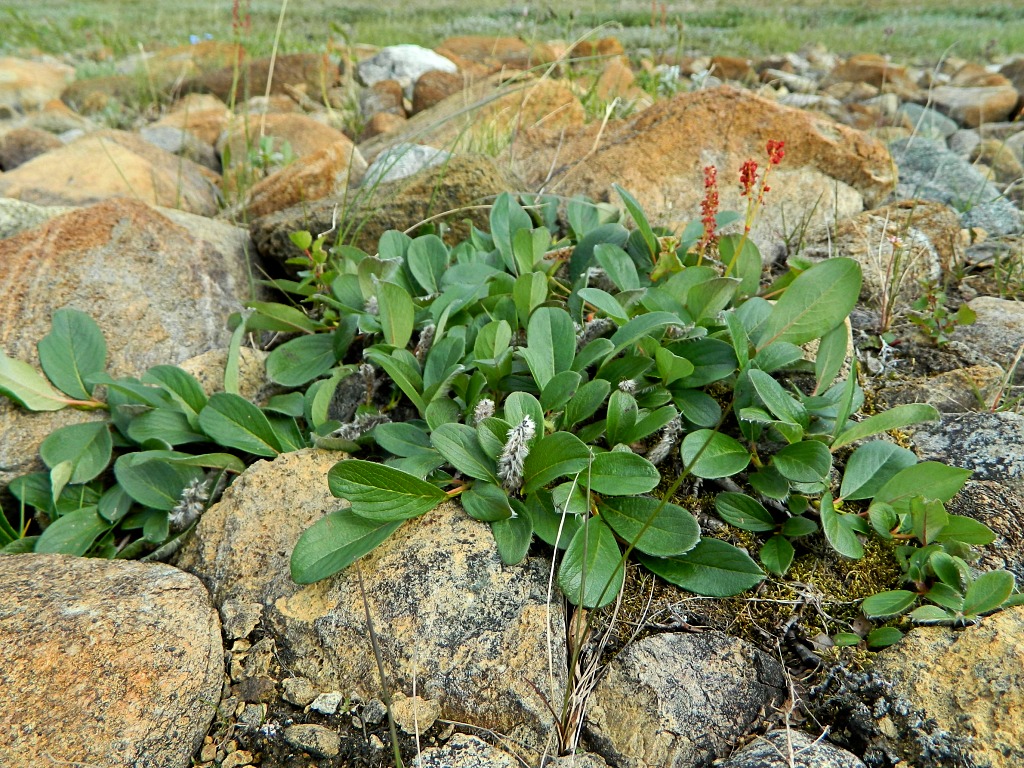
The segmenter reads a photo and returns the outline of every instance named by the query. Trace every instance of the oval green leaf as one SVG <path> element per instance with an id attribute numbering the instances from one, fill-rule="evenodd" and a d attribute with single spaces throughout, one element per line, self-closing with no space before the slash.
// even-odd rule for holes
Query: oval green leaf
<path id="1" fill-rule="evenodd" d="M 715 479 L 734 475 L 746 468 L 750 460 L 750 455 L 746 448 L 734 438 L 709 429 L 701 429 L 690 433 L 683 439 L 680 451 L 683 462 L 695 476 L 707 479 Z"/>
<path id="2" fill-rule="evenodd" d="M 758 349 L 779 341 L 801 344 L 822 337 L 845 320 L 857 302 L 860 292 L 862 278 L 860 266 L 852 259 L 843 257 L 829 259 L 819 263 L 799 275 L 789 286 L 773 307 L 758 341 Z"/>
<path id="3" fill-rule="evenodd" d="M 558 574 L 558 584 L 566 598 L 575 605 L 591 608 L 604 606 L 613 601 L 621 589 L 624 579 L 622 556 L 612 531 L 598 518 L 591 517 L 587 520 L 574 536 L 565 552 Z"/>
<path id="4" fill-rule="evenodd" d="M 391 467 L 363 460 L 350 459 L 335 464 L 328 473 L 328 484 L 333 495 L 351 502 L 353 512 L 363 517 L 378 521 L 395 521 L 408 519 L 421 515 L 434 508 L 447 497 L 444 491 L 421 479 Z"/>
<path id="5" fill-rule="evenodd" d="M 66 426 L 56 430 L 44 439 L 39 448 L 40 457 L 48 467 L 52 468 L 65 461 L 70 462 L 71 471 L 68 481 L 73 484 L 85 483 L 93 479 L 106 469 L 112 457 L 112 439 L 109 427 L 105 422 L 91 422 Z"/>
<path id="6" fill-rule="evenodd" d="M 102 332 L 96 322 L 87 314 L 78 310 L 66 307 L 53 312 L 51 331 L 37 343 L 40 365 L 50 381 L 61 390 L 76 399 L 90 399 L 93 387 L 88 381 L 89 377 L 104 371 L 107 358 L 107 348 Z"/>
<path id="7" fill-rule="evenodd" d="M 97 514 L 95 507 L 88 507 L 67 514 L 59 518 L 46 528 L 35 542 L 34 551 L 38 553 L 56 553 L 80 556 L 85 555 L 99 537 L 111 529 L 112 525 Z"/>
<path id="8" fill-rule="evenodd" d="M 718 493 L 715 502 L 716 510 L 721 518 L 726 522 L 741 529 L 756 532 L 767 532 L 776 530 L 777 524 L 769 511 L 759 502 L 751 497 L 741 493 L 729 492 Z"/>
<path id="9" fill-rule="evenodd" d="M 267 417 L 258 407 L 236 394 L 221 392 L 211 396 L 199 416 L 199 425 L 207 435 L 222 445 L 262 456 L 275 456 L 280 453 L 280 445 Z"/>
<path id="10" fill-rule="evenodd" d="M 638 551 L 657 557 L 664 557 L 680 555 L 691 550 L 700 541 L 700 527 L 692 513 L 680 506 L 648 497 L 605 498 L 598 506 L 599 514 L 620 538 L 634 546 Z"/>
<path id="11" fill-rule="evenodd" d="M 715 597 L 733 596 L 753 587 L 765 578 L 765 574 L 747 553 L 725 542 L 710 538 L 703 538 L 693 549 L 681 556 L 666 558 L 655 558 L 640 554 L 638 558 L 649 570 L 673 584 L 696 594 Z"/>
<path id="12" fill-rule="evenodd" d="M 298 387 L 315 379 L 329 371 L 337 362 L 334 347 L 334 340 L 331 334 L 322 333 L 302 336 L 290 340 L 273 350 L 266 359 L 266 375 L 275 383 L 288 387 Z"/>
<path id="13" fill-rule="evenodd" d="M 580 481 L 594 492 L 609 496 L 633 496 L 649 492 L 659 483 L 661 478 L 658 469 L 646 459 L 631 452 L 613 451 L 595 455 L 589 472 L 583 472 L 580 477 Z"/>
<path id="14" fill-rule="evenodd" d="M 401 525 L 402 521 L 382 522 L 361 517 L 349 509 L 330 513 L 316 522 L 301 535 L 292 552 L 290 564 L 291 577 L 297 584 L 309 584 L 331 576 L 347 567 L 382 543 Z"/>

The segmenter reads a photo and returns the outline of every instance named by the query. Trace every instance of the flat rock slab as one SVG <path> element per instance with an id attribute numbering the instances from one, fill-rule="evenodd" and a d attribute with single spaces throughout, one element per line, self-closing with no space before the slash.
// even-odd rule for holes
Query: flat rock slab
<path id="1" fill-rule="evenodd" d="M 865 764 L 853 754 L 822 739 L 815 739 L 801 731 L 776 730 L 768 733 L 736 752 L 727 759 L 716 764 L 715 768 L 865 768 Z"/>
<path id="2" fill-rule="evenodd" d="M 699 633 L 655 635 L 631 644 L 609 664 L 607 673 L 590 698 L 586 733 L 594 751 L 619 768 L 660 768 L 664 766 L 707 767 L 716 758 L 729 753 L 737 739 L 770 708 L 785 699 L 785 679 L 781 665 L 746 642 L 716 631 Z"/>
<path id="3" fill-rule="evenodd" d="M 194 577 L 167 565 L 79 558 L 59 555 L 24 554 L 0 557 L 0 577 L 6 593 L 0 611 L 0 762 L 7 768 L 35 768 L 42 765 L 86 765 L 141 768 L 186 768 L 208 729 L 220 698 L 223 674 L 223 651 L 218 617 L 202 584 Z"/>
<path id="4" fill-rule="evenodd" d="M 944 414 L 940 421 L 925 423 L 911 427 L 909 431 L 918 453 L 923 460 L 932 460 L 972 470 L 974 480 L 991 480 L 1001 483 L 1016 493 L 1024 493 L 1024 415 L 1013 412 Z"/>

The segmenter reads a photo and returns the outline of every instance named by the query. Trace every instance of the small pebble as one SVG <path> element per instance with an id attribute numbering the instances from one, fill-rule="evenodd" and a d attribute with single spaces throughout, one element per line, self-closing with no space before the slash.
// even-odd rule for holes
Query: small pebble
<path id="1" fill-rule="evenodd" d="M 229 754 L 221 764 L 221 768 L 238 768 L 244 765 L 252 764 L 253 756 L 251 752 L 244 750 L 238 750 Z"/>
<path id="2" fill-rule="evenodd" d="M 202 748 L 200 755 L 200 760 L 203 762 L 211 762 L 215 760 L 217 753 L 217 748 L 215 744 L 211 743 L 206 743 Z"/>
<path id="3" fill-rule="evenodd" d="M 376 725 L 383 721 L 387 712 L 386 707 L 382 701 L 375 698 L 368 700 L 362 708 L 361 717 L 364 722 L 371 725 Z"/>
<path id="4" fill-rule="evenodd" d="M 328 728 L 313 724 L 299 724 L 287 727 L 284 731 L 284 737 L 287 743 L 293 747 L 302 750 L 319 757 L 332 757 L 339 754 L 341 743 L 339 734 Z"/>
<path id="5" fill-rule="evenodd" d="M 282 681 L 283 693 L 284 700 L 297 706 L 304 707 L 308 705 L 316 698 L 317 694 L 316 690 L 312 683 L 307 678 L 301 677 L 289 678 Z"/>
<path id="6" fill-rule="evenodd" d="M 330 692 L 318 695 L 310 705 L 311 709 L 325 715 L 329 715 L 336 714 L 344 699 L 343 693 L 337 692 Z"/>

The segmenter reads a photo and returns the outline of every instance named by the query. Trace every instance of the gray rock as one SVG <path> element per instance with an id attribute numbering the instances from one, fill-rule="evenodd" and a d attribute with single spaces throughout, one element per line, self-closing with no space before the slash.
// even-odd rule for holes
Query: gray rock
<path id="1" fill-rule="evenodd" d="M 630 645 L 609 664 L 606 675 L 594 691 L 589 702 L 585 732 L 595 752 L 618 768 L 643 768 L 672 765 L 699 768 L 728 753 L 737 738 L 759 719 L 762 712 L 786 699 L 784 672 L 778 662 L 741 640 L 716 631 L 690 634 L 662 634 L 649 637 Z"/>
<path id="2" fill-rule="evenodd" d="M 1024 584 L 1024 493 L 1019 493 L 998 482 L 986 480 L 969 480 L 961 491 L 946 506 L 950 513 L 969 517 L 983 523 L 996 533 L 995 542 L 980 548 L 979 557 L 973 565 L 983 571 L 1005 569 L 1014 574 L 1018 585 Z"/>
<path id="3" fill-rule="evenodd" d="M 288 678 L 282 681 L 283 695 L 284 700 L 300 707 L 305 707 L 317 698 L 317 692 L 316 688 L 307 678 L 301 677 L 294 678 Z"/>
<path id="4" fill-rule="evenodd" d="M 423 169 L 442 164 L 453 156 L 450 152 L 432 147 L 421 145 L 402 143 L 388 149 L 381 153 L 368 168 L 361 183 L 362 187 L 371 189 L 382 183 L 394 181 L 411 176 Z"/>
<path id="5" fill-rule="evenodd" d="M 221 171 L 221 163 L 213 146 L 202 141 L 189 131 L 171 126 L 160 126 L 156 125 L 142 128 L 139 133 L 143 139 L 172 154 L 181 156 L 198 163 L 218 173 Z"/>
<path id="6" fill-rule="evenodd" d="M 978 227 L 993 235 L 1013 234 L 1024 230 L 1020 211 L 991 183 L 963 157 L 932 141 L 918 137 L 894 141 L 890 146 L 893 159 L 899 169 L 899 181 L 896 191 L 897 198 L 916 198 L 939 201 L 949 205 L 961 212 L 961 221 L 965 227 Z"/>
<path id="7" fill-rule="evenodd" d="M 32 768 L 46 764 L 80 764 L 150 768 L 187 768 L 214 718 L 221 691 L 224 660 L 218 617 L 200 581 L 168 565 L 54 555 L 28 554 L 0 557 L 0 576 L 5 594 L 0 614 L 0 685 L 4 726 L 0 731 L 0 762 L 7 768 Z"/>
<path id="8" fill-rule="evenodd" d="M 1024 342 L 1024 303 L 991 296 L 980 296 L 967 303 L 977 316 L 973 324 L 959 327 L 954 334 L 955 351 L 970 362 L 982 364 L 991 363 L 998 365 L 1005 371 L 1009 371 Z M 1019 383 L 1024 382 L 1024 358 L 1013 372 L 1013 380 Z"/>
<path id="9" fill-rule="evenodd" d="M 1016 493 L 1024 493 L 1024 415 L 1012 412 L 944 414 L 940 420 L 910 427 L 908 431 L 920 457 L 925 460 L 933 460 L 973 470 L 975 480 L 993 480 L 1004 484 Z"/>
<path id="10" fill-rule="evenodd" d="M 341 704 L 344 700 L 344 695 L 339 692 L 336 691 L 319 694 L 309 705 L 311 709 L 326 715 L 332 715 L 337 713 Z"/>
<path id="11" fill-rule="evenodd" d="M 950 150 L 965 158 L 969 159 L 974 150 L 978 148 L 982 141 L 982 138 L 978 131 L 973 129 L 960 129 L 948 137 L 947 144 Z"/>
<path id="12" fill-rule="evenodd" d="M 775 730 L 761 736 L 726 759 L 715 763 L 715 768 L 865 768 L 864 763 L 853 754 L 822 739 L 815 739 L 801 731 Z"/>
<path id="13" fill-rule="evenodd" d="M 444 746 L 424 750 L 411 764 L 416 768 L 517 768 L 520 764 L 514 757 L 474 736 L 459 733 L 454 735 Z"/>
<path id="14" fill-rule="evenodd" d="M 442 703 L 441 717 L 502 732 L 539 754 L 554 726 L 545 701 L 559 702 L 566 684 L 564 615 L 559 604 L 547 605 L 548 563 L 537 558 L 516 566 L 503 566 L 487 526 L 471 519 L 453 504 L 446 504 L 402 526 L 384 543 L 359 561 L 384 663 L 396 692 L 411 695 L 414 675 L 419 695 Z M 184 547 L 177 565 L 196 574 L 208 585 L 217 604 L 230 599 L 265 604 L 264 628 L 275 641 L 285 665 L 323 690 L 345 690 L 365 699 L 379 690 L 378 672 L 368 645 L 363 602 L 355 567 L 324 581 L 300 587 L 290 578 L 289 557 L 300 534 L 325 515 L 347 505 L 330 494 L 325 475 L 340 457 L 336 452 L 304 450 L 252 465 L 201 518 L 197 534 Z M 549 678 L 549 620 L 554 666 Z"/>
<path id="15" fill-rule="evenodd" d="M 379 724 L 385 718 L 387 710 L 383 702 L 379 699 L 375 698 L 370 698 L 363 706 L 361 712 L 361 718 L 365 723 L 373 725 Z"/>
<path id="16" fill-rule="evenodd" d="M 934 140 L 940 140 L 947 139 L 958 130 L 958 124 L 950 118 L 931 108 L 909 102 L 902 105 L 898 111 L 908 117 L 914 127 L 914 131 L 921 137 Z"/>
<path id="17" fill-rule="evenodd" d="M 341 745 L 340 735 L 332 730 L 323 726 L 312 724 L 297 724 L 285 728 L 284 737 L 287 743 L 294 747 L 305 751 L 317 757 L 333 757 L 339 754 Z"/>
<path id="18" fill-rule="evenodd" d="M 546 768 L 608 768 L 608 765 L 602 757 L 592 753 L 582 753 L 578 752 L 574 754 L 556 757 L 545 763 Z"/>
<path id="19" fill-rule="evenodd" d="M 425 72 L 436 70 L 453 73 L 459 68 L 450 60 L 431 50 L 415 45 L 406 45 L 387 46 L 371 58 L 360 63 L 357 69 L 358 75 L 363 84 L 369 86 L 383 80 L 394 79 L 402 85 L 407 98 L 412 99 L 412 90 L 416 80 Z"/>

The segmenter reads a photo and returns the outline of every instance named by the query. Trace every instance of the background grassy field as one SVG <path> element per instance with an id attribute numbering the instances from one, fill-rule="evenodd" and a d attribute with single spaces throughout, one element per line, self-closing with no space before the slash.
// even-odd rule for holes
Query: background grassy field
<path id="1" fill-rule="evenodd" d="M 981 0 L 767 0 L 758 3 L 729 0 L 652 3 L 641 0 L 577 0 L 571 3 L 497 0 L 383 0 L 379 2 L 343 2 L 327 0 L 289 0 L 281 38 L 283 51 L 321 50 L 330 39 L 381 45 L 408 42 L 431 46 L 448 36 L 468 34 L 517 34 L 527 39 L 572 39 L 589 33 L 617 35 L 631 51 L 649 50 L 652 54 L 698 52 L 754 56 L 796 50 L 806 43 L 819 43 L 838 53 L 879 52 L 904 61 L 934 60 L 945 53 L 977 60 L 1017 53 L 1024 56 L 1024 4 L 1019 0 L 992 2 Z M 156 46 L 188 43 L 190 35 L 229 39 L 240 33 L 254 54 L 269 53 L 283 0 L 238 0 L 242 11 L 251 14 L 251 28 L 241 32 L 233 28 L 233 0 L 4 0 L 0 9 L 0 52 L 8 54 L 36 51 L 51 53 L 106 50 L 117 56 Z"/>

